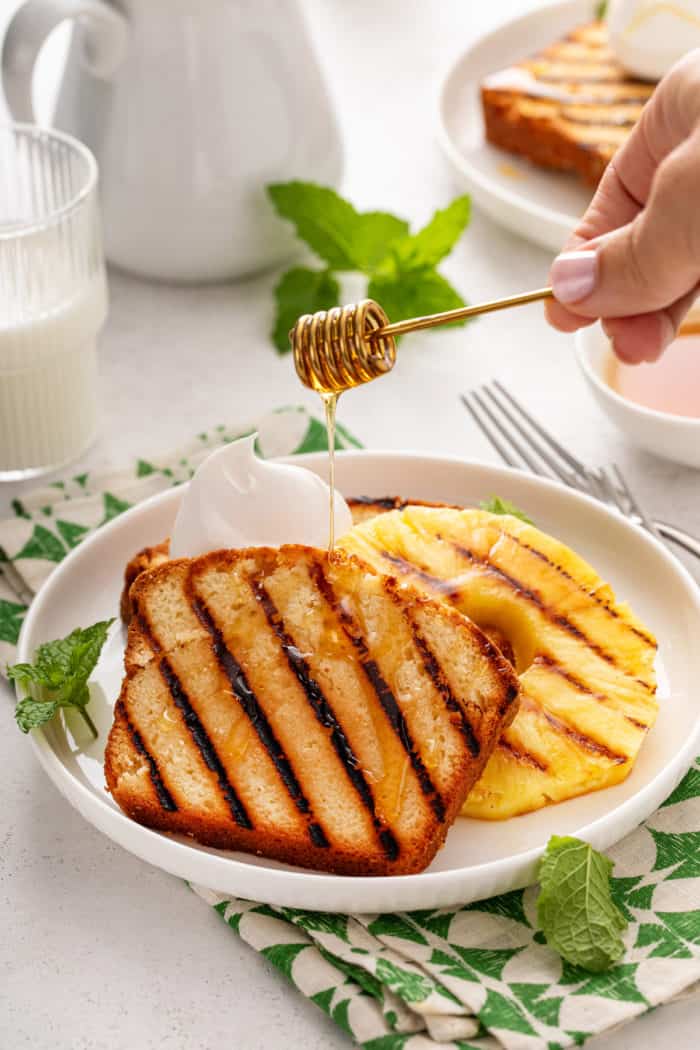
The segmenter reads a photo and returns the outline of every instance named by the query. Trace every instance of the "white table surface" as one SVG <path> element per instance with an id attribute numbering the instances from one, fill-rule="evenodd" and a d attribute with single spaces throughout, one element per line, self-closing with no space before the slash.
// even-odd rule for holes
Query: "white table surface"
<path id="1" fill-rule="evenodd" d="M 142 863 L 94 831 L 55 791 L 15 729 L 10 703 L 0 705 L 0 1047 L 16 1050 L 186 1050 L 269 1050 L 345 1050 L 349 1040 L 236 936 L 179 881 Z M 298 386 L 289 358 L 279 359 L 268 344 L 274 274 L 236 285 L 184 288 L 146 283 L 112 271 L 110 316 L 101 343 L 103 418 L 101 439 L 80 465 L 117 464 L 167 448 L 213 423 L 249 417 L 283 403 L 304 402 L 317 409 L 315 399 Z M 632 450 L 591 403 L 573 360 L 571 338 L 550 331 L 536 305 L 475 322 L 466 329 L 414 335 L 402 345 L 393 377 L 343 397 L 339 417 L 370 447 L 418 449 L 496 459 L 457 401 L 456 392 L 491 376 L 503 377 L 562 438 L 591 461 L 620 461 L 650 508 L 700 534 L 699 474 Z M 328 72 L 339 107 L 347 150 L 345 190 L 361 208 L 389 208 L 419 224 L 458 191 L 433 140 L 434 84 L 449 58 L 497 21 L 530 6 L 522 0 L 501 0 L 496 4 L 420 0 L 307 0 L 306 5 L 328 56 Z M 476 214 L 464 238 L 443 269 L 471 301 L 543 285 L 548 265 L 547 255 Z M 616 1050 L 667 1045 L 682 1050 L 698 1046 L 700 1002 L 674 1003 L 588 1046 Z M 61 51 L 50 44 L 39 74 L 40 95 L 51 90 Z M 19 487 L 0 488 L 0 514 Z"/>

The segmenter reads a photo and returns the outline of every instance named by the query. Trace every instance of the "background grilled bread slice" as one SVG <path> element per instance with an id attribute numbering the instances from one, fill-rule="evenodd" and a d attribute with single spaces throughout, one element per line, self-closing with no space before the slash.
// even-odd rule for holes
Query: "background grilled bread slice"
<path id="1" fill-rule="evenodd" d="M 128 625 L 130 621 L 132 612 L 130 597 L 130 589 L 137 577 L 142 573 L 165 563 L 169 558 L 169 538 L 156 545 L 144 547 L 135 554 L 126 565 L 124 576 L 124 583 L 120 600 L 120 615 L 123 622 Z"/>
<path id="2" fill-rule="evenodd" d="M 576 29 L 532 58 L 524 60 L 513 67 L 486 78 L 482 84 L 481 94 L 486 136 L 491 143 L 512 153 L 520 154 L 543 167 L 578 173 L 589 184 L 596 185 L 612 155 L 628 136 L 654 88 L 653 84 L 630 78 L 615 59 L 608 42 L 605 22 L 594 22 Z"/>
<path id="3" fill-rule="evenodd" d="M 517 518 L 480 511 L 410 507 L 382 515 L 350 530 L 339 542 L 340 546 L 383 571 L 392 572 L 455 606 L 478 623 L 514 662 L 521 684 L 520 708 L 511 726 L 507 728 L 463 809 L 464 815 L 486 819 L 503 819 L 618 783 L 628 775 L 657 713 L 654 662 L 657 644 L 651 633 L 588 564 L 565 545 Z"/>
<path id="4" fill-rule="evenodd" d="M 355 558 L 304 547 L 215 552 L 193 560 L 174 560 L 140 576 L 131 589 L 133 611 L 125 660 L 126 672 L 105 757 L 107 787 L 124 812 L 149 827 L 188 834 L 207 845 L 259 853 L 286 862 L 347 874 L 397 874 L 420 871 L 429 864 L 517 706 L 518 684 L 511 667 L 483 634 L 460 613 L 370 569 Z"/>
<path id="5" fill-rule="evenodd" d="M 134 581 L 141 573 L 164 563 L 169 557 L 169 538 L 158 544 L 143 548 L 134 555 L 125 568 L 124 583 L 120 601 L 120 614 L 123 622 L 128 625 L 131 617 L 130 588 Z M 409 502 L 425 506 L 442 506 L 446 504 L 428 503 L 421 501 L 409 501 L 396 497 L 359 497 L 347 499 L 355 525 L 378 514 L 406 507 Z"/>

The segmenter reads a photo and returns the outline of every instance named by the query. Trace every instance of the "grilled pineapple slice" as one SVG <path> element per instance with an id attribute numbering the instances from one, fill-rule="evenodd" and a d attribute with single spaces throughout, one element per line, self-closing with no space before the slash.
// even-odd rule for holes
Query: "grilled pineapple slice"
<path id="1" fill-rule="evenodd" d="M 503 819 L 621 782 L 629 773 L 656 713 L 654 660 L 656 640 L 586 562 L 565 545 L 514 517 L 493 515 L 484 511 L 410 506 L 403 510 L 382 514 L 353 528 L 339 545 L 383 571 L 404 578 L 430 594 L 439 595 L 472 618 L 493 640 L 507 638 L 521 683 L 521 705 L 512 725 L 505 730 L 481 777 L 469 795 L 461 813 L 480 819 Z"/>

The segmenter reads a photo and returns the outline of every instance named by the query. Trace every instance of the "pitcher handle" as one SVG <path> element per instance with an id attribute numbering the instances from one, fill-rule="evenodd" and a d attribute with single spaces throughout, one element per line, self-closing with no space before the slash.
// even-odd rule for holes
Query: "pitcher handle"
<path id="1" fill-rule="evenodd" d="M 94 76 L 107 80 L 115 71 L 123 59 L 127 42 L 128 24 L 126 18 L 102 0 L 27 0 L 14 15 L 7 29 L 3 45 L 1 61 L 3 90 L 13 120 L 33 122 L 32 83 L 34 66 L 40 50 L 51 31 L 64 20 L 75 18 L 85 25 L 85 60 L 87 67 Z"/>

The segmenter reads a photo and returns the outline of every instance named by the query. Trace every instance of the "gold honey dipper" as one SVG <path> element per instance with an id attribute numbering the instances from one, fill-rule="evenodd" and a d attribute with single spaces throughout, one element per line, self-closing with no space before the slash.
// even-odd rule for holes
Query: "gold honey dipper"
<path id="1" fill-rule="evenodd" d="M 300 317 L 289 333 L 297 374 L 305 385 L 320 394 L 324 404 L 328 438 L 329 462 L 329 550 L 333 550 L 335 536 L 334 515 L 335 472 L 335 419 L 337 400 L 341 393 L 377 378 L 393 369 L 396 357 L 396 336 L 412 331 L 443 325 L 455 321 L 552 297 L 552 289 L 549 287 L 492 301 L 392 323 L 381 306 L 371 299 Z"/>
<path id="2" fill-rule="evenodd" d="M 297 373 L 303 383 L 320 394 L 335 395 L 375 379 L 392 370 L 396 356 L 396 336 L 409 332 L 443 325 L 471 317 L 553 297 L 551 286 L 517 295 L 420 317 L 412 318 L 392 323 L 381 306 L 371 299 L 300 317 L 289 334 Z"/>

